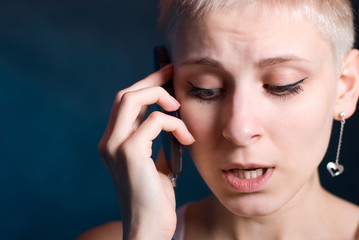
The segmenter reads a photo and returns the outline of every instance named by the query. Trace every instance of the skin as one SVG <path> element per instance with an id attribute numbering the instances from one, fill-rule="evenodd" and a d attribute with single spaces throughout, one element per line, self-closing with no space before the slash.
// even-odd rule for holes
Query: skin
<path id="1" fill-rule="evenodd" d="M 193 159 L 201 175 L 218 200 L 212 200 L 210 204 L 217 210 L 208 219 L 214 219 L 227 230 L 223 239 L 243 239 L 264 234 L 273 231 L 273 239 L 287 239 L 296 236 L 300 239 L 315 232 L 319 235 L 328 231 L 317 225 L 326 222 L 326 217 L 335 218 L 327 209 L 333 208 L 332 196 L 324 191 L 320 185 L 317 168 L 326 151 L 330 135 L 333 117 L 338 118 L 338 101 L 346 89 L 345 83 L 338 77 L 330 44 L 320 35 L 315 26 L 305 19 L 292 19 L 283 14 L 273 15 L 267 11 L 259 16 L 248 13 L 241 15 L 234 11 L 229 14 L 213 14 L 204 18 L 200 26 L 183 27 L 180 36 L 185 36 L 175 42 L 174 56 L 176 97 L 181 104 L 181 116 L 197 142 L 190 147 Z M 266 185 L 260 190 L 253 193 L 244 193 L 236 191 L 227 184 L 223 170 L 230 168 L 247 169 L 254 165 L 274 167 L 274 173 Z M 301 84 L 302 90 L 291 94 L 278 96 L 277 92 L 269 92 L 264 89 L 266 84 L 277 86 L 291 84 L 305 78 Z M 199 88 L 212 89 L 224 89 L 217 98 L 194 96 L 187 93 L 192 90 L 192 85 Z M 354 207 L 354 223 L 350 229 L 355 229 L 358 219 L 358 209 Z M 346 224 L 351 223 L 339 212 Z M 196 32 L 201 32 L 201 37 L 194 37 Z M 264 225 L 259 231 L 255 225 Z M 342 231 L 339 236 L 344 236 Z"/>
<path id="2" fill-rule="evenodd" d="M 300 31 L 293 29 L 293 22 L 282 23 L 283 15 L 269 21 L 267 17 L 257 18 L 243 17 L 246 21 L 236 21 L 239 17 L 217 14 L 206 18 L 202 27 L 203 37 L 197 40 L 201 43 L 192 45 L 192 39 L 179 39 L 174 56 L 174 63 L 177 68 L 175 78 L 177 98 L 182 105 L 181 115 L 188 128 L 198 142 L 190 148 L 194 161 L 202 176 L 222 203 L 234 213 L 243 216 L 259 216 L 271 214 L 280 208 L 302 189 L 313 185 L 319 179 L 315 171 L 326 150 L 331 128 L 334 109 L 334 103 L 337 87 L 330 48 L 320 37 L 315 28 L 305 21 L 295 22 Z M 235 165 L 244 169 L 248 164 L 256 164 L 275 168 L 275 172 L 264 189 L 255 194 L 237 194 L 229 189 L 223 176 L 223 170 Z M 199 88 L 221 88 L 225 90 L 220 99 L 202 101 L 186 93 L 192 88 L 188 81 Z M 283 97 L 267 92 L 263 86 L 268 84 L 277 86 L 291 84 L 307 77 L 302 84 L 303 91 Z M 221 67 L 204 64 L 191 63 L 192 59 L 208 58 L 221 64 Z M 285 57 L 287 62 L 262 66 L 261 61 Z M 192 27 L 190 33 L 181 35 L 192 36 L 197 29 Z"/>
<path id="3" fill-rule="evenodd" d="M 155 165 L 151 158 L 151 143 L 161 129 L 172 131 L 182 144 L 188 144 L 195 164 L 214 196 L 190 205 L 186 217 L 186 239 L 356 239 L 358 235 L 359 208 L 326 192 L 320 185 L 317 168 L 327 149 L 333 119 L 340 120 L 339 113 L 344 111 L 348 118 L 354 113 L 358 97 L 359 63 L 357 49 L 350 52 L 339 69 L 334 63 L 331 45 L 320 35 L 315 26 L 303 18 L 291 18 L 287 15 L 268 11 L 255 15 L 248 12 L 233 11 L 225 14 L 219 13 L 206 15 L 199 25 L 193 25 L 193 21 L 183 22 L 173 46 L 174 84 L 178 102 L 158 87 L 172 76 L 172 66 L 154 74 L 119 93 L 115 101 L 108 127 L 99 145 L 100 151 L 109 168 L 119 192 L 124 223 L 112 223 L 93 229 L 77 239 L 109 239 L 122 236 L 126 239 L 171 239 L 175 226 L 175 205 L 171 185 L 166 176 L 168 172 L 162 153 Z M 252 192 L 241 192 L 230 186 L 224 176 L 224 170 L 236 168 L 245 169 L 259 166 L 273 169 L 273 174 L 261 188 Z M 156 102 L 168 111 L 180 108 L 182 121 L 156 112 L 142 123 L 146 106 Z M 296 91 L 274 91 L 270 86 L 281 86 L 296 83 L 303 79 Z M 194 94 L 193 87 L 210 89 L 222 89 L 215 95 Z"/>

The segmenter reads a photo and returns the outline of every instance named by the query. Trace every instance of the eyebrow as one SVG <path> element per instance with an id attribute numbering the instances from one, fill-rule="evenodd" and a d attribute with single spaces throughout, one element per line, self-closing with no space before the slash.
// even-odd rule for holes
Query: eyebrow
<path id="1" fill-rule="evenodd" d="M 309 60 L 293 55 L 289 55 L 287 56 L 283 56 L 267 58 L 263 59 L 259 61 L 258 66 L 263 68 L 283 63 L 294 61 L 307 61 Z"/>
<path id="2" fill-rule="evenodd" d="M 262 68 L 271 66 L 283 63 L 294 61 L 307 61 L 309 60 L 293 55 L 289 55 L 285 56 L 282 56 L 266 58 L 260 60 L 257 65 Z M 180 66 L 189 65 L 203 65 L 217 68 L 224 69 L 224 66 L 218 61 L 212 58 L 208 57 L 202 57 L 204 58 L 200 58 L 190 59 L 180 64 Z"/>
<path id="3" fill-rule="evenodd" d="M 224 69 L 223 65 L 218 61 L 208 57 L 204 57 L 202 58 L 190 59 L 180 64 L 180 66 L 187 65 L 203 65 L 213 67 Z"/>

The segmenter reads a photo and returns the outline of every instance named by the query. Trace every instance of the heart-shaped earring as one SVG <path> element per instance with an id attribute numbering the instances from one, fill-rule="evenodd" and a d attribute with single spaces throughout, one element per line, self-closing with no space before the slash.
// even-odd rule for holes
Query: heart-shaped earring
<path id="1" fill-rule="evenodd" d="M 330 161 L 327 165 L 327 169 L 333 178 L 334 177 L 340 175 L 344 170 L 344 166 L 340 164 L 339 163 L 339 158 L 341 146 L 342 140 L 343 132 L 345 121 L 345 113 L 343 112 L 340 113 L 341 119 L 341 123 L 339 139 L 337 151 L 336 159 L 335 163 L 331 162 Z"/>
<path id="2" fill-rule="evenodd" d="M 327 165 L 327 169 L 333 178 L 334 177 L 340 175 L 344 170 L 344 166 L 342 165 L 331 162 L 330 161 Z"/>

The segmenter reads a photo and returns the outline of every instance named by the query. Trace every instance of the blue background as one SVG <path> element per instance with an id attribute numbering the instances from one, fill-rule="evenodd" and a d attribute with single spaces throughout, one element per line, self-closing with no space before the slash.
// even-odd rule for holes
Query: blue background
<path id="1" fill-rule="evenodd" d="M 0 131 L 1 135 L 0 150 L 0 239 L 73 239 L 85 230 L 108 221 L 120 219 L 120 214 L 114 189 L 108 173 L 97 151 L 97 144 L 105 128 L 113 99 L 117 91 L 144 77 L 153 70 L 153 47 L 163 42 L 156 28 L 157 1 L 140 0 L 124 1 L 107 0 L 97 1 L 61 1 L 0 1 Z M 359 116 L 357 112 L 347 123 L 344 133 L 341 161 L 347 169 L 342 176 L 332 179 L 326 171 L 324 163 L 320 168 L 323 184 L 329 190 L 359 205 L 359 195 L 357 171 L 359 165 L 358 156 Z M 179 206 L 187 201 L 199 199 L 209 193 L 187 156 L 184 163 L 184 173 L 180 178 L 177 193 Z M 339 129 L 337 122 L 333 129 L 333 136 L 325 162 L 334 160 Z"/>

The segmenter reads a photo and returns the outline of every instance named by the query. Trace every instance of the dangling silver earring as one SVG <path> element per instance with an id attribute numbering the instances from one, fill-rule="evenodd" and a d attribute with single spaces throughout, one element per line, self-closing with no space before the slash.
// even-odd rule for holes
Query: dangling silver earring
<path id="1" fill-rule="evenodd" d="M 345 121 L 345 113 L 343 112 L 340 113 L 341 119 L 341 123 L 339 139 L 337 151 L 336 159 L 335 163 L 331 162 L 330 161 L 327 165 L 327 169 L 333 178 L 334 177 L 340 175 L 344 170 L 344 166 L 340 164 L 339 163 L 339 158 L 342 141 L 343 132 Z"/>

